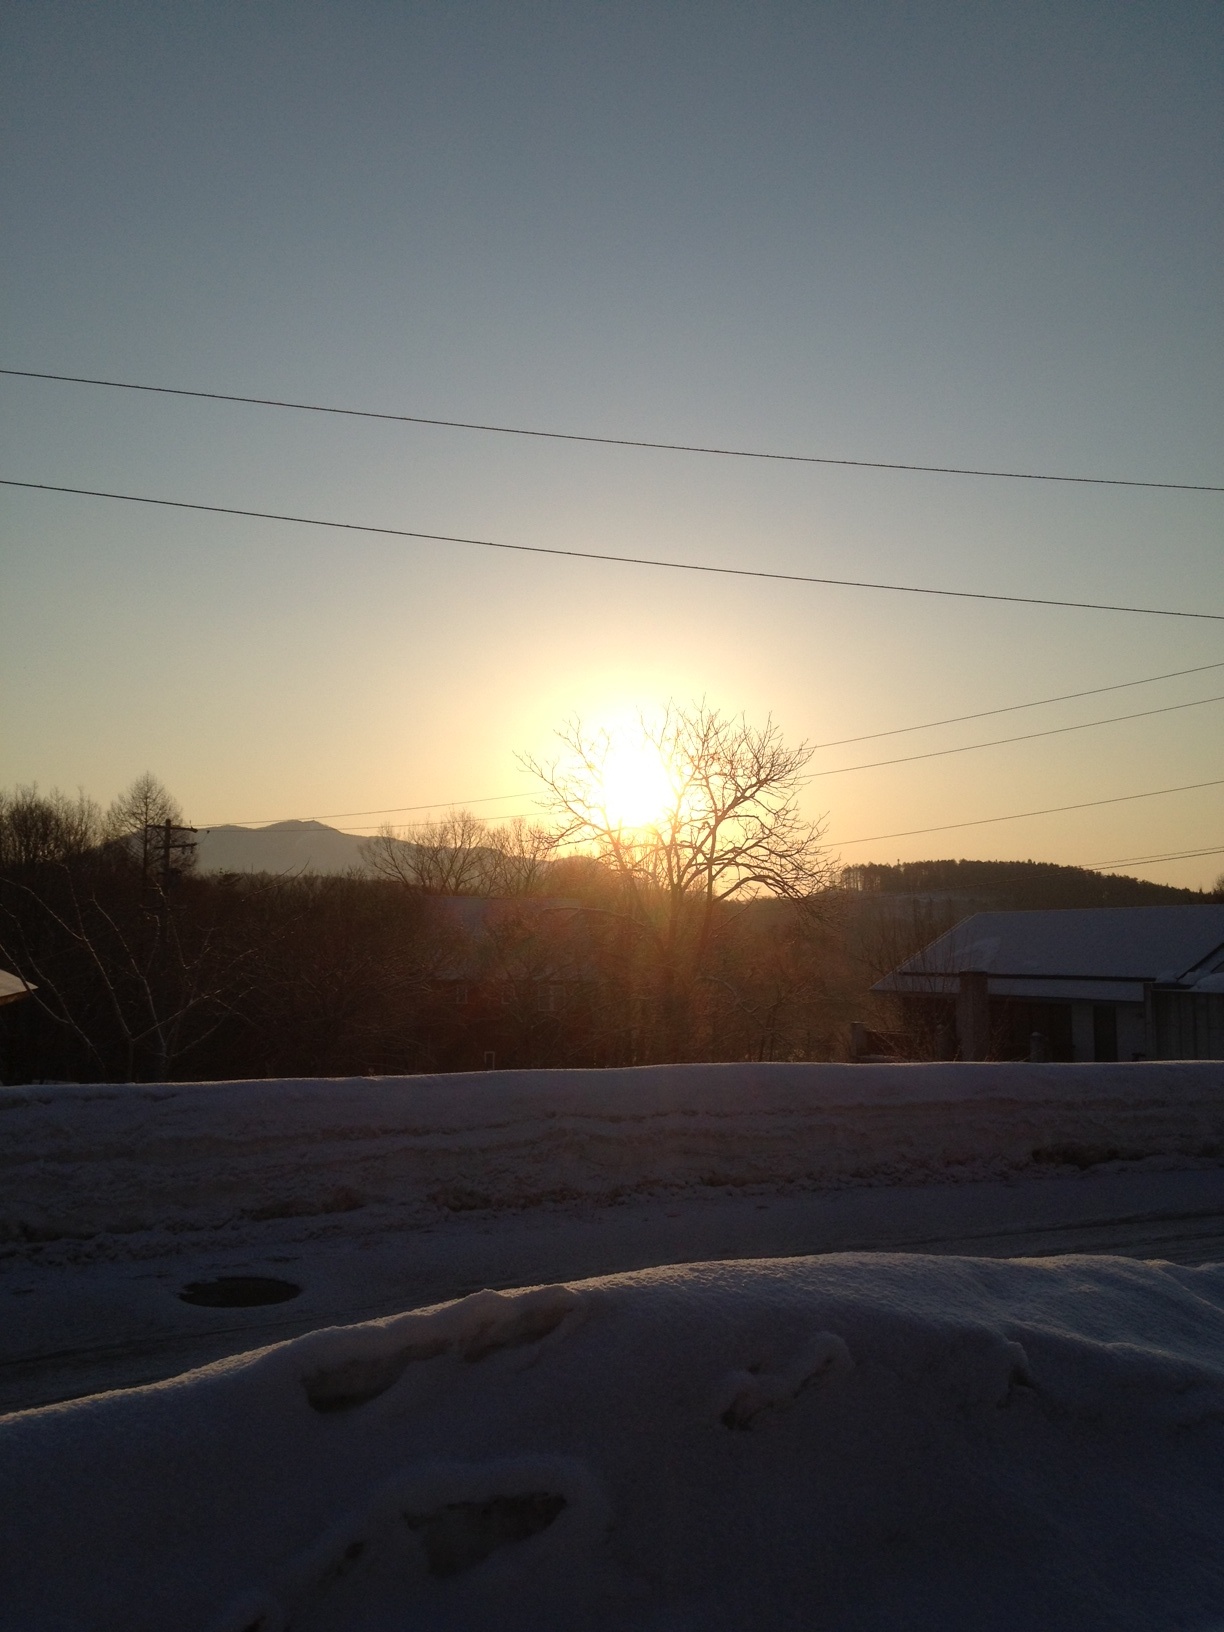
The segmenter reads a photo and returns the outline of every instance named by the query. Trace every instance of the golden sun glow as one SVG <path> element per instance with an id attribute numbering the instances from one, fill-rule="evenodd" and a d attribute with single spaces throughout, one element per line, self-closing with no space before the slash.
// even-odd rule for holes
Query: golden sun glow
<path id="1" fill-rule="evenodd" d="M 597 800 L 611 826 L 631 829 L 652 826 L 660 821 L 675 800 L 676 792 L 671 775 L 656 747 L 639 733 L 636 738 L 623 734 L 611 737 L 600 767 Z"/>

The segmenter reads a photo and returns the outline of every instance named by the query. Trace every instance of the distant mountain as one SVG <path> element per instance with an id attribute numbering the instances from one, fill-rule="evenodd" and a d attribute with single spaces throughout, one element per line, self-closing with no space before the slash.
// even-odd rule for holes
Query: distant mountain
<path id="1" fill-rule="evenodd" d="M 869 895 L 933 898 L 1006 910 L 1139 906 L 1202 902 L 1205 898 L 1200 892 L 1073 866 L 1023 861 L 936 860 L 893 864 L 859 864 L 844 870 L 843 883 L 856 892 Z"/>
<path id="2" fill-rule="evenodd" d="M 206 873 L 243 872 L 340 874 L 362 866 L 361 847 L 365 841 L 361 836 L 344 833 L 318 821 L 287 820 L 257 829 L 232 825 L 199 830 L 197 841 L 197 868 Z"/>
<path id="3" fill-rule="evenodd" d="M 225 872 L 244 873 L 339 875 L 356 870 L 371 876 L 372 870 L 366 866 L 361 853 L 366 837 L 346 833 L 314 820 L 289 820 L 259 828 L 226 825 L 198 831 L 196 865 L 205 875 Z M 407 867 L 418 847 L 413 841 L 399 840 Z M 493 852 L 477 850 L 470 854 L 493 861 Z M 467 889 L 474 888 L 474 878 L 469 874 Z M 442 857 L 450 853 L 444 849 L 436 853 Z"/>

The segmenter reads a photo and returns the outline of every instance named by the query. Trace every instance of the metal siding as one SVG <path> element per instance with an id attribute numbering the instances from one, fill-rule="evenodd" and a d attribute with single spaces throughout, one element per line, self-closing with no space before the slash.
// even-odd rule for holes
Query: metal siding
<path id="1" fill-rule="evenodd" d="M 1156 1022 L 1156 1055 L 1163 1059 L 1224 1059 L 1224 994 L 1165 991 L 1157 991 L 1152 995 Z"/>

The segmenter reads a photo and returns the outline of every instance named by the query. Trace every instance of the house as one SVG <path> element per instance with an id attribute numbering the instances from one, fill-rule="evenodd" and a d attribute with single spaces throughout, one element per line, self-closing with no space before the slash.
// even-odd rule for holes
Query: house
<path id="1" fill-rule="evenodd" d="M 427 975 L 434 1037 L 433 1061 L 457 1069 L 536 1062 L 563 1044 L 565 1031 L 590 1002 L 599 980 L 590 945 L 590 919 L 576 900 L 526 896 L 503 898 L 437 895 L 426 898 L 433 955 Z"/>
<path id="2" fill-rule="evenodd" d="M 1224 1059 L 1224 904 L 975 913 L 892 970 L 871 989 L 898 998 L 908 1032 L 935 1040 L 934 1051 L 944 1057 L 1105 1061 L 1162 1058 Z"/>
<path id="3" fill-rule="evenodd" d="M 552 1013 L 559 1005 L 559 991 L 584 984 L 592 978 L 585 942 L 578 933 L 582 922 L 581 904 L 573 900 L 524 896 L 503 898 L 459 895 L 428 897 L 428 908 L 439 955 L 432 976 L 432 985 L 459 1006 L 480 997 L 482 1001 L 504 1004 L 523 987 L 529 991 L 531 1007 Z"/>

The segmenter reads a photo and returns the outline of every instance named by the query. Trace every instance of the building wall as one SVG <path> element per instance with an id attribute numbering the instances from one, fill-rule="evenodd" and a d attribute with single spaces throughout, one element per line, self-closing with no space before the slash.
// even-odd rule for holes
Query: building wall
<path id="1" fill-rule="evenodd" d="M 1047 1057 L 1054 1062 L 1130 1061 L 1152 1055 L 1144 1006 L 1141 1002 L 1118 1004 L 990 997 L 989 1003 L 990 1025 L 989 1058 L 1003 1060 L 1028 1059 L 1033 1032 L 1044 1037 Z M 904 1012 L 912 1046 L 925 1039 L 926 1047 L 919 1050 L 920 1057 L 947 1057 L 956 1052 L 955 1013 L 953 1002 L 947 998 L 910 995 L 904 1000 Z M 940 1028 L 947 1032 L 951 1046 L 942 1053 L 931 1048 L 930 1041 Z"/>
<path id="2" fill-rule="evenodd" d="M 1214 1046 L 1218 1052 L 1193 1052 L 1195 1032 L 1178 1033 L 1167 1043 L 1172 1052 L 1157 1053 L 1158 1045 L 1150 1036 L 1144 1003 L 1099 1003 L 990 997 L 989 1003 L 990 1025 L 990 1059 L 1027 1060 L 1034 1031 L 1044 1037 L 1047 1056 L 1053 1062 L 1131 1061 L 1137 1058 L 1224 1058 L 1220 1026 L 1224 1024 L 1224 995 L 1208 1000 L 1220 1005 L 1216 1028 L 1199 1047 Z M 955 1002 L 946 997 L 911 994 L 902 1001 L 906 1029 L 919 1057 L 948 1057 L 956 1053 Z M 944 1031 L 951 1045 L 940 1053 L 930 1041 Z M 1160 994 L 1185 998 L 1192 994 Z M 1201 1019 L 1198 1030 L 1207 1038 Z"/>
<path id="3" fill-rule="evenodd" d="M 1033 1032 L 1044 1038 L 1046 1055 L 1050 1061 L 1069 1061 L 1073 1058 L 1070 1004 L 1009 998 L 991 998 L 991 1058 L 1022 1060 L 1029 1059 Z"/>
<path id="4" fill-rule="evenodd" d="M 1154 1057 L 1165 1059 L 1224 1059 L 1224 994 L 1155 990 L 1152 995 L 1155 1038 Z"/>
<path id="5" fill-rule="evenodd" d="M 1108 1003 L 1076 1002 L 1071 1004 L 1072 1059 L 1077 1062 L 1129 1061 L 1147 1057 L 1151 1052 L 1143 1003 Z"/>

